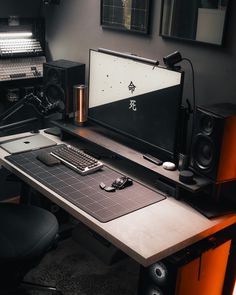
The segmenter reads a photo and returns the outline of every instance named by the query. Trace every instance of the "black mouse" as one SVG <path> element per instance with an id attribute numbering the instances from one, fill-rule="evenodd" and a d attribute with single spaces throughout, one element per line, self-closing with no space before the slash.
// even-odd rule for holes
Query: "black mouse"
<path id="1" fill-rule="evenodd" d="M 53 166 L 61 163 L 62 162 L 49 153 L 47 152 L 43 151 L 39 153 L 36 157 L 37 159 L 43 163 L 48 166 Z"/>
<path id="2" fill-rule="evenodd" d="M 112 184 L 112 187 L 115 187 L 117 189 L 122 189 L 126 187 L 131 186 L 133 183 L 133 181 L 129 178 L 125 176 L 120 176 L 122 177 L 118 177 Z"/>

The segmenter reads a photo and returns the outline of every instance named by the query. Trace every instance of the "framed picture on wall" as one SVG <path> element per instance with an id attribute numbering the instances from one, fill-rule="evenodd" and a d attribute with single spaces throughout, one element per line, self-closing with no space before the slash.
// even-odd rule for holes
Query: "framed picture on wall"
<path id="1" fill-rule="evenodd" d="M 150 0 L 101 0 L 101 15 L 100 13 L 102 27 L 107 28 L 121 30 L 129 32 L 133 32 L 145 34 L 149 33 L 150 4 Z"/>
<path id="2" fill-rule="evenodd" d="M 160 35 L 163 37 L 206 43 L 220 46 L 223 44 L 225 36 L 225 31 L 230 3 L 230 0 L 191 0 L 193 1 L 185 0 L 162 0 L 162 13 Z"/>

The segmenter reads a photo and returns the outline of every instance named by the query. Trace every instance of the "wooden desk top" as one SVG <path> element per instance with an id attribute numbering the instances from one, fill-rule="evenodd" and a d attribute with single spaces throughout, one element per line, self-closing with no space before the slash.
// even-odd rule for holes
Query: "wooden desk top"
<path id="1" fill-rule="evenodd" d="M 226 227 L 236 223 L 236 214 L 232 214 L 210 220 L 205 217 L 190 206 L 173 198 L 169 197 L 165 200 L 136 211 L 106 223 L 101 223 L 57 194 L 50 190 L 4 159 L 8 153 L 0 148 L 0 164 L 18 176 L 27 183 L 67 211 L 76 218 L 94 230 L 124 252 L 141 264 L 147 266 L 176 252 Z M 53 136 L 48 136 L 59 143 L 59 139 Z M 1 141 L 5 140 L 1 137 Z"/>

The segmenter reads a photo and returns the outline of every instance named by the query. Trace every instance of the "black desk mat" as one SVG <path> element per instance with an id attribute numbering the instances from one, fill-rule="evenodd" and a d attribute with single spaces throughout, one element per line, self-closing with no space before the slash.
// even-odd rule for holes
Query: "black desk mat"
<path id="1" fill-rule="evenodd" d="M 135 181 L 133 181 L 133 185 L 124 189 L 113 192 L 107 192 L 101 189 L 98 185 L 102 182 L 109 186 L 111 185 L 114 180 L 122 175 L 122 174 L 106 166 L 102 169 L 94 173 L 88 175 L 82 176 L 76 172 L 62 164 L 51 167 L 47 166 L 36 159 L 37 154 L 41 151 L 37 150 L 8 156 L 5 158 L 10 162 L 47 187 L 89 214 L 90 215 L 102 222 L 106 222 L 165 199 L 166 197 L 154 191 Z M 44 148 L 44 151 L 51 151 L 57 147 Z"/>

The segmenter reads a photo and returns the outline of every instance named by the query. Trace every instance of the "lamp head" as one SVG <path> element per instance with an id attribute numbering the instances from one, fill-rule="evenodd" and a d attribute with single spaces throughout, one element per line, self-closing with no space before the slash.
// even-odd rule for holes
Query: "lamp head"
<path id="1" fill-rule="evenodd" d="M 60 0 L 43 0 L 43 3 L 47 5 L 50 4 L 51 5 L 55 5 L 53 4 L 58 5 L 60 4 Z"/>
<path id="2" fill-rule="evenodd" d="M 180 53 L 177 51 L 176 51 L 172 53 L 164 57 L 163 56 L 163 61 L 166 66 L 172 68 L 173 68 L 175 64 L 180 62 L 182 61 L 182 57 Z"/>

